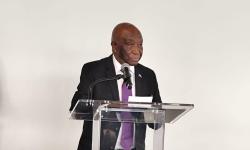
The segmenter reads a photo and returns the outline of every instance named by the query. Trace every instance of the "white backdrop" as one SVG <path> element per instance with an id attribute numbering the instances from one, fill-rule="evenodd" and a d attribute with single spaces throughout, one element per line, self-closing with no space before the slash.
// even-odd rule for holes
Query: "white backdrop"
<path id="1" fill-rule="evenodd" d="M 130 0 L 124 1 L 114 0 L 100 1 L 94 0 L 88 1 L 78 0 L 74 1 L 60 0 L 0 0 L 0 150 L 72 150 L 76 149 L 82 128 L 82 122 L 70 120 L 68 110 L 73 95 L 78 84 L 82 65 L 87 62 L 105 57 L 111 54 L 110 38 L 113 27 L 120 22 L 131 22 L 140 28 L 144 38 L 144 55 L 141 63 L 154 69 L 157 75 L 161 95 L 164 102 L 189 103 L 195 103 L 195 109 L 186 115 L 173 125 L 167 125 L 165 144 L 167 150 L 249 150 L 250 129 L 249 106 L 250 96 L 249 92 L 250 86 L 250 2 L 246 0 L 198 0 L 138 1 Z"/>

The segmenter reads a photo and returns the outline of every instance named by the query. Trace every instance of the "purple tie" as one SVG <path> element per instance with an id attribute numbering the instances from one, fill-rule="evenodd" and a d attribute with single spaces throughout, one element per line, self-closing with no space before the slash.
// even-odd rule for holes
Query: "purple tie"
<path id="1" fill-rule="evenodd" d="M 133 123 L 125 122 L 121 124 L 123 125 L 122 128 L 121 141 L 121 145 L 124 149 L 125 150 L 130 150 L 133 143 L 133 127 L 134 127 Z M 131 96 L 132 96 L 132 90 L 127 88 L 126 84 L 127 83 L 123 82 L 122 87 L 122 102 L 127 103 L 128 101 L 128 97 Z M 122 114 L 121 112 L 122 118 L 128 119 L 132 117 L 131 114 L 132 113 L 123 112 Z"/>

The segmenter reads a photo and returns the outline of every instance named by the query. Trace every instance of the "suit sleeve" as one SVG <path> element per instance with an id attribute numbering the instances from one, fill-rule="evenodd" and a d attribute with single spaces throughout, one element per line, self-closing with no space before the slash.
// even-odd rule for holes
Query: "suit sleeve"
<path id="1" fill-rule="evenodd" d="M 158 84 L 155 73 L 153 71 L 153 98 L 152 102 L 162 103 L 160 102 L 162 102 L 161 100 L 160 93 L 158 88 Z M 158 129 L 162 126 L 160 124 L 156 123 L 149 123 L 148 126 L 153 129 Z"/>
<path id="2" fill-rule="evenodd" d="M 90 67 L 87 67 L 89 66 L 85 64 L 82 68 L 80 79 L 80 82 L 77 88 L 77 90 L 74 95 L 72 99 L 70 109 L 69 109 L 71 112 L 79 99 L 86 99 L 88 98 L 88 94 L 89 86 L 93 81 L 93 78 L 90 72 Z"/>
<path id="3" fill-rule="evenodd" d="M 158 84 L 155 73 L 153 71 L 153 98 L 152 102 L 156 102 L 161 103 L 162 101 L 161 100 L 160 93 L 158 88 Z"/>

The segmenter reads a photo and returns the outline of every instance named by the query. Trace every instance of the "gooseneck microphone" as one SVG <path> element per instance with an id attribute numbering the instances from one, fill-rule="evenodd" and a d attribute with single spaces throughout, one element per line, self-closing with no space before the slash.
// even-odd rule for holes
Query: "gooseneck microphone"
<path id="1" fill-rule="evenodd" d="M 115 80 L 119 80 L 119 79 L 123 78 L 124 75 L 120 74 L 119 74 L 115 76 L 110 78 L 101 78 L 96 80 L 89 85 L 88 96 L 88 100 L 92 100 L 93 89 L 95 85 L 96 85 L 103 82 Z"/>
<path id="2" fill-rule="evenodd" d="M 100 83 L 108 81 L 117 80 L 121 79 L 122 78 L 123 78 L 125 83 L 126 83 L 127 88 L 130 89 L 132 88 L 131 76 L 129 68 L 130 67 L 129 64 L 125 63 L 121 65 L 121 72 L 124 74 L 119 74 L 113 77 L 107 78 L 101 78 L 96 80 L 89 85 L 88 94 L 88 100 L 91 100 L 93 97 L 92 98 L 93 94 L 93 90 L 94 86 L 95 86 Z"/>
<path id="3" fill-rule="evenodd" d="M 132 87 L 131 76 L 129 68 L 130 67 L 129 64 L 125 63 L 123 63 L 121 67 L 121 70 L 123 74 L 124 83 L 125 82 L 128 89 L 131 89 Z"/>

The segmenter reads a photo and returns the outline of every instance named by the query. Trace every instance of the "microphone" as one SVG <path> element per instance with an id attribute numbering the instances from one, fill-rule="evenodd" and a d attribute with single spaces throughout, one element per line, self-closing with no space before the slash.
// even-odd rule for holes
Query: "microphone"
<path id="1" fill-rule="evenodd" d="M 125 82 L 128 89 L 131 89 L 132 88 L 131 75 L 129 69 L 130 65 L 129 67 L 129 64 L 125 63 L 123 63 L 121 67 L 121 71 L 123 72 L 124 83 Z"/>
<path id="2" fill-rule="evenodd" d="M 110 78 L 101 78 L 96 80 L 89 85 L 88 96 L 88 100 L 92 100 L 92 96 L 93 92 L 92 94 L 93 90 L 94 86 L 95 86 L 100 83 L 107 81 L 118 80 L 124 77 L 122 76 L 124 75 L 119 74 L 115 76 Z"/>

